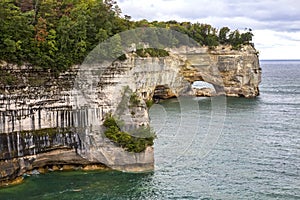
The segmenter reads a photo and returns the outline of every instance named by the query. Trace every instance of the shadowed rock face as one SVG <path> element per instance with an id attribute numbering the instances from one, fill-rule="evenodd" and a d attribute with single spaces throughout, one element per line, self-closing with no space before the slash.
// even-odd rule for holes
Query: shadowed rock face
<path id="1" fill-rule="evenodd" d="M 125 171 L 142 171 L 153 170 L 154 164 L 153 147 L 148 147 L 144 152 L 138 153 L 128 152 L 109 140 L 104 136 L 102 123 L 106 114 L 111 113 L 123 120 L 126 130 L 149 124 L 148 111 L 146 102 L 154 97 L 163 99 L 185 95 L 201 95 L 206 96 L 224 94 L 231 96 L 254 97 L 260 94 L 258 87 L 261 77 L 261 71 L 256 50 L 250 46 L 246 46 L 239 51 L 233 51 L 229 47 L 221 46 L 213 50 L 204 47 L 168 49 L 170 56 L 161 58 L 139 58 L 133 53 L 128 54 L 125 61 L 118 61 L 105 66 L 76 66 L 57 77 L 46 71 L 33 69 L 28 66 L 19 67 L 3 64 L 1 68 L 2 74 L 0 85 L 0 182 L 4 183 L 14 179 L 31 170 L 56 165 L 67 165 L 82 166 L 98 164 L 102 164 L 114 169 Z M 204 81 L 210 83 L 214 86 L 215 91 L 207 91 L 203 88 L 202 93 L 191 88 L 191 84 L 196 81 Z M 125 94 L 125 88 L 136 94 L 139 103 L 133 106 L 130 100 L 130 94 Z M 14 77 L 12 86 L 7 86 L 4 81 L 8 75 Z"/>

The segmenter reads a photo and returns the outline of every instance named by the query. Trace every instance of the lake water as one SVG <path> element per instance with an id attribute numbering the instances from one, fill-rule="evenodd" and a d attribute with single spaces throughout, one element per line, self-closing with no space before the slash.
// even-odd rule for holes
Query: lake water
<path id="1" fill-rule="evenodd" d="M 154 172 L 137 174 L 111 171 L 95 172 L 56 172 L 28 177 L 23 184 L 7 188 L 0 189 L 0 199 L 29 199 L 33 200 L 56 199 L 85 199 L 89 200 L 116 199 L 300 199 L 300 61 L 260 61 L 263 72 L 262 82 L 260 86 L 261 95 L 256 99 L 228 98 L 222 100 L 222 108 L 213 105 L 214 99 L 206 98 L 189 98 L 171 99 L 151 108 L 151 123 L 159 134 L 155 144 L 155 150 L 156 168 Z"/>

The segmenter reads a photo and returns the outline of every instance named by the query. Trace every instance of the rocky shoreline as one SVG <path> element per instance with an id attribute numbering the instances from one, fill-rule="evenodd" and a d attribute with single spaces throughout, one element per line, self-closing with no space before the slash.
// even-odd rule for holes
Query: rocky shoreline
<path id="1" fill-rule="evenodd" d="M 16 179 L 8 180 L 2 180 L 0 183 L 0 188 L 2 187 L 6 187 L 15 185 L 22 184 L 25 178 L 34 175 L 49 173 L 57 171 L 104 171 L 113 170 L 101 164 L 88 164 L 84 165 L 80 164 L 76 165 L 72 164 L 59 164 L 57 165 L 53 165 L 45 166 L 34 169 L 27 171 L 25 171 L 22 175 L 15 178 Z"/>
<path id="2" fill-rule="evenodd" d="M 164 57 L 138 57 L 133 53 L 126 54 L 127 59 L 123 61 L 116 61 L 99 71 L 99 66 L 75 66 L 71 69 L 57 76 L 41 69 L 37 69 L 30 66 L 17 66 L 2 62 L 0 77 L 0 181 L 2 185 L 21 181 L 23 175 L 31 173 L 38 169 L 39 173 L 53 170 L 84 169 L 97 165 L 101 169 L 110 169 L 134 172 L 154 170 L 154 147 L 149 147 L 143 152 L 138 153 L 128 152 L 104 136 L 102 124 L 107 113 L 117 114 L 124 123 L 124 129 L 141 127 L 149 125 L 148 102 L 153 99 L 166 99 L 183 95 L 202 96 L 210 96 L 221 95 L 252 98 L 259 95 L 259 85 L 261 78 L 261 69 L 259 65 L 258 53 L 252 46 L 248 45 L 239 50 L 233 50 L 228 46 L 219 46 L 214 49 L 206 47 L 185 47 L 166 49 L 171 55 Z M 203 81 L 213 85 L 214 89 L 201 88 L 192 90 L 192 84 L 196 81 Z M 8 85 L 4 81 L 14 81 L 14 84 Z M 124 88 L 129 88 L 130 93 L 126 93 Z M 100 79 L 98 75 L 101 71 L 102 75 Z"/>

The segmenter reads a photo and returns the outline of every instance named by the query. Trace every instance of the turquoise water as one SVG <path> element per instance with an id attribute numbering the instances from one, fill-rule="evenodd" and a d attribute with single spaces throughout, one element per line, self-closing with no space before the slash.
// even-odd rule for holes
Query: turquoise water
<path id="1" fill-rule="evenodd" d="M 0 199 L 58 199 L 170 199 L 300 199 L 300 61 L 262 61 L 263 76 L 261 86 L 261 95 L 256 99 L 226 98 L 225 107 L 221 108 L 213 107 L 211 98 L 191 98 L 171 99 L 151 108 L 151 122 L 159 134 L 155 144 L 156 168 L 154 172 L 138 174 L 111 171 L 97 172 L 55 172 L 27 177 L 24 184 L 8 188 L 0 189 Z M 206 150 L 207 154 L 203 154 L 203 141 L 209 137 L 208 130 L 216 127 L 222 127 L 222 132 L 209 139 L 213 140 Z M 225 113 L 217 112 L 224 109 Z"/>

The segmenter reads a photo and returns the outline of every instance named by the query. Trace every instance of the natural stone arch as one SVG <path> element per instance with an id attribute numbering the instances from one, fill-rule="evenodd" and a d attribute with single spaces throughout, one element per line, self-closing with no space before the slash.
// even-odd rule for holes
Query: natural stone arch
<path id="1" fill-rule="evenodd" d="M 102 113 L 98 116 L 95 116 L 90 120 L 83 123 L 81 138 L 85 145 L 84 151 L 78 153 L 83 157 L 91 161 L 100 162 L 115 169 L 134 171 L 152 169 L 154 163 L 152 147 L 148 147 L 145 152 L 133 154 L 109 142 L 104 138 L 99 136 L 99 132 L 103 131 L 101 124 L 106 113 L 118 114 L 120 119 L 124 121 L 126 128 L 131 127 L 138 127 L 142 125 L 149 124 L 149 117 L 145 101 L 153 96 L 158 86 L 162 86 L 170 91 L 171 96 L 177 97 L 183 95 L 192 95 L 191 83 L 196 80 L 203 79 L 208 82 L 212 82 L 219 87 L 218 93 L 224 94 L 222 78 L 215 64 L 207 53 L 207 48 L 199 46 L 195 41 L 180 33 L 166 29 L 149 28 L 149 29 L 140 28 L 135 30 L 130 30 L 115 36 L 95 48 L 80 67 L 73 91 L 73 109 L 86 110 L 86 114 L 90 112 L 89 110 L 99 110 L 94 113 Z M 141 48 L 150 48 L 165 49 L 171 54 L 165 57 L 137 57 L 135 51 L 138 45 L 142 45 Z M 130 107 L 125 108 L 121 105 L 128 96 L 125 92 L 125 88 L 129 88 L 131 92 L 135 92 L 143 101 L 134 111 Z M 170 40 L 164 41 L 164 44 L 152 42 L 151 38 L 134 37 L 142 35 L 147 32 L 158 37 L 162 35 L 169 35 Z M 204 144 L 203 155 L 208 152 L 204 146 L 214 144 L 219 135 L 220 129 L 213 129 L 208 131 L 211 137 L 209 141 Z M 205 51 L 210 63 L 202 67 L 202 61 L 197 56 L 202 55 Z M 124 53 L 128 59 L 116 60 L 118 58 L 123 57 Z M 179 42 L 176 47 L 172 43 L 176 40 Z M 123 45 L 119 50 L 114 48 Z M 223 100 L 220 107 L 224 106 Z M 222 114 L 218 116 L 225 117 Z"/>
<path id="2" fill-rule="evenodd" d="M 121 93 L 114 86 L 118 83 L 123 83 L 119 89 L 132 85 L 132 91 L 141 94 L 141 99 L 150 98 L 157 85 L 167 85 L 173 93 L 179 96 L 189 89 L 189 85 L 197 80 L 202 80 L 214 85 L 217 91 L 222 91 L 228 96 L 237 96 L 254 97 L 259 94 L 258 85 L 260 81 L 261 71 L 256 50 L 251 46 L 245 46 L 236 51 L 227 46 L 219 46 L 214 49 L 199 46 L 190 41 L 188 37 L 180 34 L 174 40 L 174 35 L 170 35 L 168 30 L 161 30 L 172 40 L 166 40 L 162 45 L 156 44 L 152 47 L 165 48 L 171 55 L 164 58 L 137 58 L 132 52 L 142 46 L 146 48 L 151 47 L 151 40 L 146 40 L 139 38 L 147 32 L 159 36 L 157 29 L 142 28 L 135 32 L 129 31 L 122 40 L 120 35 L 103 43 L 96 48 L 81 66 L 74 66 L 69 70 L 56 77 L 51 77 L 46 86 L 32 87 L 25 82 L 33 75 L 49 78 L 49 72 L 36 71 L 30 66 L 6 66 L 2 68 L 8 70 L 19 76 L 23 76 L 25 89 L 17 88 L 10 88 L 9 92 L 1 95 L 2 107 L 0 111 L 0 151 L 0 164 L 3 174 L 0 181 L 11 180 L 35 168 L 58 164 L 73 164 L 84 165 L 102 163 L 114 169 L 133 171 L 153 170 L 153 148 L 149 147 L 144 152 L 135 154 L 118 147 L 101 135 L 101 123 L 106 112 L 113 111 L 118 107 L 122 95 L 113 96 Z M 200 156 L 205 156 L 214 145 L 219 137 L 225 117 L 225 103 L 224 98 L 212 98 L 211 104 L 214 109 L 207 136 L 201 145 Z M 162 76 L 173 74 L 175 78 L 166 77 L 164 82 L 158 78 L 156 82 L 150 81 L 151 87 L 141 87 L 134 82 L 143 83 L 141 77 L 147 76 L 146 69 L 153 66 L 148 63 L 156 63 L 156 72 Z M 145 105 L 137 108 L 142 117 L 129 117 L 128 123 L 137 124 L 147 123 L 147 109 Z M 142 67 L 135 73 L 140 73 L 140 79 L 135 77 L 130 66 L 138 66 Z M 170 72 L 166 68 L 161 73 L 161 67 L 168 66 L 171 62 L 176 63 Z M 128 54 L 128 59 L 124 61 L 115 61 L 123 53 Z M 181 102 L 180 107 L 192 106 Z M 180 46 L 177 41 L 186 41 Z M 167 153 L 173 153 L 166 147 Z M 185 123 L 183 116 L 181 123 Z M 132 42 L 136 44 L 127 46 Z M 139 65 L 144 62 L 149 64 Z M 74 84 L 74 76 L 77 79 Z"/>

